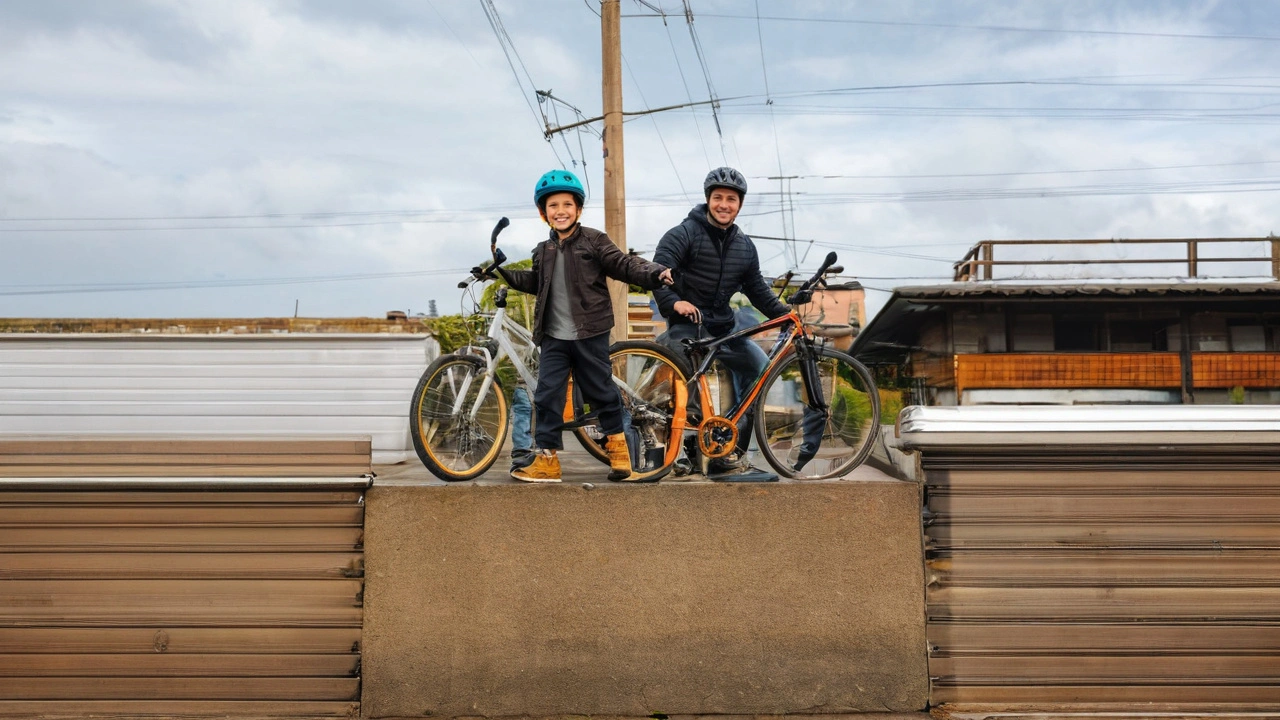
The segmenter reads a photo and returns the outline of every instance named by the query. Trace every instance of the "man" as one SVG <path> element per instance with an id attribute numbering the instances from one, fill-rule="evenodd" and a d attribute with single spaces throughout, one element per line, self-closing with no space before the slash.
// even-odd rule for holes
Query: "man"
<path id="1" fill-rule="evenodd" d="M 681 224 L 668 231 L 661 239 L 654 254 L 654 263 L 673 269 L 675 284 L 654 290 L 660 313 L 667 319 L 669 329 L 658 338 L 659 342 L 683 355 L 682 339 L 697 337 L 699 323 L 710 336 L 721 337 L 734 331 L 735 313 L 729 302 L 735 293 L 743 292 L 755 308 L 771 319 L 787 313 L 787 308 L 775 295 L 761 274 L 758 253 L 751 240 L 735 223 L 747 191 L 747 183 L 743 175 L 733 168 L 721 167 L 710 172 L 703 181 L 706 203 L 695 206 Z M 718 358 L 731 370 L 737 397 L 742 397 L 769 361 L 763 350 L 748 338 L 740 338 L 722 345 Z M 721 474 L 747 469 L 742 457 L 749 443 L 751 414 L 747 413 L 740 424 L 736 455 L 712 461 L 708 469 L 709 474 Z"/>

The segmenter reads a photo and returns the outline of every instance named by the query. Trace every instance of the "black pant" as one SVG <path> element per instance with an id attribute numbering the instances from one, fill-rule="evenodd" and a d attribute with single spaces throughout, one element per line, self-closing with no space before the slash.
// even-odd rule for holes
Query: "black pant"
<path id="1" fill-rule="evenodd" d="M 540 351 L 538 380 L 535 395 L 535 446 L 540 449 L 562 449 L 563 412 L 565 408 L 568 380 L 571 372 L 583 401 L 597 415 L 601 430 L 609 435 L 623 432 L 623 418 L 621 397 L 612 377 L 612 366 L 609 356 L 609 333 L 603 333 L 594 337 L 570 341 L 544 336 Z"/>

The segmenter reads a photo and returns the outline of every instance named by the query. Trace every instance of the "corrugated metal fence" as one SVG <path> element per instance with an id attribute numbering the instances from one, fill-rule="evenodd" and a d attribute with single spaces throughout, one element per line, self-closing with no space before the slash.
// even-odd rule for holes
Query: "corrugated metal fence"
<path id="1" fill-rule="evenodd" d="M 253 440 L 0 438 L 0 715 L 75 716 L 350 716 L 359 714 L 363 584 L 363 497 L 370 482 L 369 439 Z"/>
<path id="2" fill-rule="evenodd" d="M 1272 712 L 1280 706 L 1280 408 L 1180 406 L 1176 407 L 910 408 L 899 423 L 902 445 L 919 451 L 925 482 L 926 592 L 932 703 L 958 712 L 967 710 Z"/>
<path id="3" fill-rule="evenodd" d="M 421 373 L 438 352 L 435 340 L 419 335 L 375 334 L 148 335 L 120 334 L 20 334 L 0 334 L 0 437 L 18 435 L 145 435 L 159 433 L 206 437 L 223 435 L 264 436 L 368 435 L 372 438 L 374 463 L 393 463 L 415 458 L 408 434 L 408 401 Z"/>

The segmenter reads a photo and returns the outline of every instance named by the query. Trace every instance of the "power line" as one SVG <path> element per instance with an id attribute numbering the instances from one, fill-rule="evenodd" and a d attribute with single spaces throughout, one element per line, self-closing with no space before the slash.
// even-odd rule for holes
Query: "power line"
<path id="1" fill-rule="evenodd" d="M 965 88 L 1032 87 L 1097 87 L 1121 89 L 1147 88 L 1154 89 L 1207 87 L 1212 88 L 1233 86 L 1208 83 L 1202 81 L 1178 83 L 1121 83 L 1063 79 L 1023 79 L 1019 80 L 982 80 L 887 84 L 797 91 L 770 95 L 746 94 L 728 97 L 712 96 L 709 100 L 680 103 L 639 111 L 623 112 L 624 116 L 631 117 L 671 110 L 689 108 L 696 116 L 698 107 L 709 106 L 719 132 L 719 113 L 727 106 L 736 114 L 760 113 L 772 106 L 793 114 L 832 115 L 844 114 L 929 116 L 934 115 L 950 117 L 962 112 L 977 117 L 1041 117 L 1031 112 L 1057 110 L 1059 115 L 1043 115 L 1048 118 L 1089 110 L 1099 114 L 1094 119 L 1169 119 L 1152 113 L 1170 112 L 1170 108 L 1047 108 L 1043 107 L 993 108 L 909 106 L 889 107 L 870 106 L 854 107 L 826 105 L 777 105 L 778 100 L 794 100 L 799 98 Z M 1239 108 L 1177 108 L 1173 110 L 1192 116 L 1175 118 L 1203 120 L 1193 113 L 1218 112 L 1220 116 L 1208 116 L 1212 119 L 1232 119 L 1232 114 L 1245 119 L 1270 118 L 1270 115 L 1242 114 Z M 555 128 L 547 127 L 544 136 L 603 120 L 602 115 Z M 1262 105 L 1247 110 L 1263 111 L 1272 106 Z M 758 102 L 772 98 L 774 106 Z M 1126 111 L 1131 117 L 1117 115 Z M 1257 86 L 1279 89 L 1280 86 Z M 686 81 L 686 94 L 691 98 Z M 709 82 L 709 75 L 704 71 L 704 76 Z M 720 137 L 723 151 L 723 133 Z"/>
<path id="2" fill-rule="evenodd" d="M 694 101 L 674 41 L 666 15 L 664 10 L 662 17 L 664 27 L 686 95 L 691 106 Z M 694 122 L 708 167 L 712 165 L 698 118 L 698 114 L 694 108 L 690 107 Z"/>
<path id="3" fill-rule="evenodd" d="M 432 0 L 426 0 L 427 4 L 435 13 L 439 17 L 441 21 L 458 42 L 459 44 L 478 67 L 484 68 L 471 52 L 468 46 L 453 28 L 442 13 L 437 9 Z"/>
<path id="4" fill-rule="evenodd" d="M 416 277 L 450 274 L 462 274 L 468 272 L 464 267 L 421 271 L 370 273 L 343 275 L 299 277 L 226 279 L 203 281 L 180 281 L 158 282 L 0 286 L 0 296 L 23 296 L 79 294 L 118 292 L 137 292 L 215 288 L 272 286 L 281 285 L 307 284 Z"/>
<path id="5" fill-rule="evenodd" d="M 500 46 L 514 75 L 522 96 L 528 105 L 536 120 L 540 122 L 540 130 L 548 126 L 546 114 L 540 114 L 527 94 L 519 73 L 516 69 L 516 60 L 520 66 L 529 82 L 530 87 L 536 92 L 536 86 L 528 72 L 501 20 L 493 0 L 480 0 L 481 6 L 496 36 Z M 548 137 L 548 145 L 552 151 L 561 167 L 566 166 Z M 515 61 L 511 60 L 514 54 Z"/>
<path id="6" fill-rule="evenodd" d="M 952 263 L 952 259 L 900 252 L 895 250 L 865 246 L 852 245 L 814 239 L 802 240 L 791 238 L 753 234 L 749 236 L 754 240 L 762 240 L 777 241 L 786 243 L 803 242 L 822 247 L 848 250 L 852 252 L 905 258 L 921 260 L 936 261 Z"/>
<path id="7" fill-rule="evenodd" d="M 992 32 L 1009 32 L 1132 37 L 1144 37 L 1178 39 L 1259 41 L 1270 42 L 1280 41 L 1280 37 L 1275 36 L 1202 34 L 1060 28 L 1043 28 L 1002 25 L 972 25 L 952 23 L 936 23 L 901 21 L 864 20 L 841 18 L 811 18 L 780 16 L 764 16 L 759 19 L 771 21 L 899 27 L 913 27 L 970 30 Z M 750 20 L 752 16 L 721 13 L 701 13 L 705 17 Z"/>
<path id="8" fill-rule="evenodd" d="M 683 0 L 686 22 L 697 57 L 704 77 L 711 102 L 710 106 L 712 115 L 720 141 L 722 157 L 727 164 L 727 158 L 725 154 L 723 131 L 717 110 L 718 100 L 711 79 L 709 68 L 699 39 L 694 24 L 694 18 L 690 0 Z"/>
<path id="9" fill-rule="evenodd" d="M 1011 177 L 1041 175 L 1055 175 L 1124 172 L 1144 172 L 1160 170 L 1185 169 L 1195 169 L 1280 164 L 1280 160 L 1262 160 L 1244 162 L 1176 165 L 1120 168 L 1105 168 L 1038 171 L 1019 171 L 984 173 L 930 174 L 852 175 L 796 175 L 796 179 L 936 179 L 990 177 Z M 750 176 L 759 179 L 767 179 L 767 176 Z"/>
<path id="10" fill-rule="evenodd" d="M 824 116 L 845 115 L 875 117 L 1020 119 L 1133 121 L 1146 122 L 1211 122 L 1217 124 L 1247 124 L 1268 125 L 1280 123 L 1280 115 L 1273 111 L 1272 104 L 1243 108 L 1190 108 L 1184 107 L 1158 108 L 1060 107 L 1011 106 L 1003 107 L 920 106 L 809 106 L 783 105 L 764 107 L 746 105 L 721 107 L 721 113 L 747 115 L 779 112 L 793 115 Z"/>
<path id="11" fill-rule="evenodd" d="M 655 114 L 650 113 L 648 116 L 652 122 L 657 135 L 671 166 L 681 190 L 687 201 L 691 200 L 689 196 L 673 157 L 663 137 L 657 122 Z M 648 109 L 649 104 L 624 53 L 621 58 L 644 105 Z"/>
<path id="12" fill-rule="evenodd" d="M 775 147 L 780 194 L 782 235 L 794 235 L 794 214 L 790 215 L 792 227 L 788 230 L 788 219 L 787 206 L 788 194 L 784 194 L 789 187 L 789 183 L 785 175 L 782 164 L 776 118 L 773 113 L 773 102 L 769 87 L 767 67 L 763 42 L 762 26 L 759 20 L 759 0 L 755 0 L 754 6 L 757 19 L 756 25 L 766 103 L 770 111 L 770 117 Z M 792 256 L 791 260 L 793 268 L 799 264 L 798 252 L 793 241 L 790 247 Z"/>
<path id="13" fill-rule="evenodd" d="M 897 203 L 1063 198 L 1068 197 L 1108 197 L 1141 195 L 1214 194 L 1230 194 L 1280 191 L 1280 178 L 1261 178 L 1190 182 L 1150 183 L 1127 183 L 1017 188 L 951 188 L 910 192 L 854 193 L 807 193 L 801 195 L 800 205 L 809 206 Z M 763 211 L 744 215 L 748 217 L 770 214 L 774 211 Z"/>
<path id="14" fill-rule="evenodd" d="M 262 214 L 47 217 L 0 218 L 0 233 L 65 232 L 87 232 L 296 229 L 353 227 L 404 224 L 441 224 L 474 222 L 474 217 L 520 212 L 523 206 L 507 205 L 431 210 L 357 211 L 291 214 L 281 213 Z M 795 193 L 797 204 L 808 206 L 846 204 L 1103 196 L 1269 192 L 1280 190 L 1280 177 L 1128 182 L 1024 187 L 937 188 L 906 192 L 865 192 Z M 1030 171 L 1025 173 L 853 176 L 866 179 L 998 177 L 1023 175 L 1036 176 L 1061 173 L 1118 172 L 1264 164 L 1276 164 L 1280 161 L 1265 160 L 1257 162 L 1166 166 L 1154 168 L 1104 168 L 1092 170 Z M 637 207 L 663 207 L 686 201 L 683 192 L 681 196 L 664 195 L 633 198 L 631 204 Z M 296 222 L 245 224 L 233 221 L 283 220 Z M 744 213 L 742 217 L 753 217 L 778 212 L 778 210 Z M 91 225 L 62 225 L 48 228 L 51 223 L 96 223 Z M 184 221 L 205 223 L 198 225 L 170 224 Z M 144 224 L 153 222 L 171 223 L 163 225 Z M 35 227 L 22 227 L 23 224 L 39 224 Z M 105 223 L 131 223 L 113 226 Z"/>

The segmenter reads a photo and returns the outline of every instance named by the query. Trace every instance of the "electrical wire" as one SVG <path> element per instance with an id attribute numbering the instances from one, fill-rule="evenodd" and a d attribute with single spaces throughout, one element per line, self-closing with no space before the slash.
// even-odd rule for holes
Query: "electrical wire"
<path id="1" fill-rule="evenodd" d="M 694 101 L 690 88 L 680 60 L 666 15 L 664 10 L 662 17 L 664 27 L 688 101 L 691 105 Z M 698 120 L 698 114 L 692 105 L 690 108 L 708 168 L 712 165 L 705 138 Z"/>
<path id="2" fill-rule="evenodd" d="M 1146 172 L 1159 170 L 1188 169 L 1251 166 L 1271 164 L 1280 164 L 1280 160 L 1262 160 L 1256 161 L 1225 163 L 1173 165 L 1140 167 L 1080 169 L 1041 171 L 1018 171 L 983 173 L 920 174 L 862 175 L 796 175 L 797 179 L 934 179 L 1034 176 L 1123 172 Z M 750 176 L 757 179 L 768 179 L 764 176 Z"/>
<path id="3" fill-rule="evenodd" d="M 794 214 L 790 215 L 791 228 L 788 230 L 788 216 L 787 209 L 789 192 L 784 191 L 784 185 L 788 185 L 782 163 L 776 118 L 773 112 L 773 103 L 768 80 L 767 64 L 763 42 L 762 26 L 759 20 L 759 0 L 755 0 L 754 6 L 757 19 L 756 26 L 766 103 L 770 111 L 770 118 L 774 141 L 780 192 L 782 236 L 794 235 Z M 798 252 L 793 241 L 790 247 L 792 267 L 798 266 L 799 262 Z"/>
<path id="4" fill-rule="evenodd" d="M 720 141 L 722 157 L 727 165 L 727 156 L 725 155 L 724 136 L 722 127 L 717 109 L 718 101 L 711 79 L 710 71 L 699 39 L 694 24 L 694 18 L 690 0 L 682 0 L 685 13 L 686 22 L 691 38 L 706 84 L 709 97 L 711 112 Z"/>
<path id="5" fill-rule="evenodd" d="M 539 112 L 525 91 L 525 87 L 516 68 L 516 62 L 518 62 L 536 95 L 536 86 L 531 77 L 503 24 L 493 0 L 480 0 L 481 6 L 498 40 L 500 46 L 514 75 L 522 96 L 528 105 L 535 118 L 540 124 L 539 130 L 544 131 L 548 124 L 546 115 Z M 556 150 L 553 144 L 548 141 L 548 145 L 552 151 L 561 167 L 565 167 L 565 163 Z M 514 54 L 516 61 L 511 60 Z"/>
<path id="6" fill-rule="evenodd" d="M 373 211 L 347 211 L 294 213 L 44 217 L 32 216 L 0 218 L 0 233 L 197 231 L 208 230 L 269 230 L 425 224 L 457 224 L 474 222 L 477 218 L 522 211 L 522 205 L 490 205 L 467 208 Z M 1251 192 L 1273 192 L 1280 189 L 1280 177 L 1202 179 L 1198 180 L 1113 182 L 1019 187 L 983 187 L 939 188 L 891 192 L 794 192 L 796 204 L 807 206 L 845 204 L 1027 199 L 1093 196 L 1125 196 Z M 1278 164 L 1280 159 L 1235 163 L 1171 165 L 1148 168 L 1109 168 L 993 173 L 847 176 L 852 179 L 968 178 L 1034 176 L 1089 173 L 1144 172 L 1177 169 L 1227 167 Z M 637 207 L 664 207 L 687 202 L 687 194 L 632 197 L 630 205 Z M 743 219 L 776 212 L 753 209 L 740 215 Z M 808 178 L 841 179 L 845 176 L 803 176 Z M 753 197 L 767 196 L 772 193 L 756 192 Z"/>
<path id="7" fill-rule="evenodd" d="M 426 0 L 427 4 L 440 19 L 442 23 L 454 37 L 467 54 L 477 66 L 483 68 L 481 64 L 471 52 L 468 46 L 450 24 L 442 13 L 438 9 L 431 0 Z"/>
<path id="8" fill-rule="evenodd" d="M 901 252 L 893 250 L 846 244 L 820 240 L 811 239 L 798 241 L 805 242 L 827 248 L 850 250 L 851 252 L 907 258 L 912 259 L 953 263 L 952 259 Z M 749 237 L 753 240 L 760 240 L 784 242 L 798 242 L 793 238 L 751 234 Z"/>
<path id="9" fill-rule="evenodd" d="M 780 16 L 762 16 L 762 20 L 781 22 L 794 22 L 832 24 L 846 24 L 891 27 L 912 27 L 993 32 L 1008 32 L 1131 37 L 1144 37 L 1174 39 L 1249 41 L 1275 42 L 1280 41 L 1280 37 L 1252 35 L 1222 35 L 1187 33 L 1152 32 L 1063 28 L 1043 28 L 1002 25 L 972 25 L 952 23 L 937 23 L 902 21 L 865 20 L 841 18 L 811 18 Z M 753 16 L 722 13 L 702 13 L 703 17 L 750 20 Z"/>
<path id="10" fill-rule="evenodd" d="M 345 275 L 302 277 L 225 279 L 204 281 L 183 281 L 120 283 L 96 283 L 52 285 L 26 285 L 0 286 L 0 296 L 27 296 L 125 292 L 139 292 L 169 290 L 186 290 L 212 288 L 251 287 L 390 279 L 466 273 L 466 268 L 452 268 L 420 271 L 371 273 Z"/>
<path id="11" fill-rule="evenodd" d="M 678 184 L 687 202 L 692 201 L 684 184 L 680 173 L 658 125 L 655 112 L 647 115 L 652 122 L 655 131 L 674 173 Z M 642 102 L 647 110 L 650 106 L 625 54 L 622 54 L 622 60 L 632 81 L 633 85 L 640 96 Z"/>

